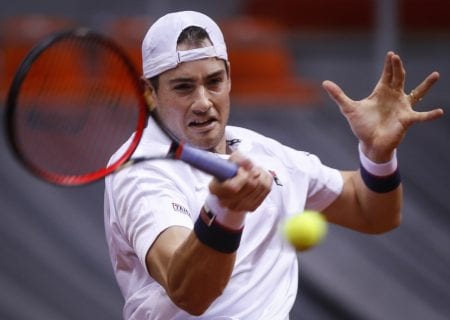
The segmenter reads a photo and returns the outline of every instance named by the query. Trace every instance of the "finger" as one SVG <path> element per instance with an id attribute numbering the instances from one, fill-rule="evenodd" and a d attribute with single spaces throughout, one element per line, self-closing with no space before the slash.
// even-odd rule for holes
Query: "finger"
<path id="1" fill-rule="evenodd" d="M 252 211 L 254 206 L 255 198 L 258 195 L 256 191 L 258 189 L 254 188 L 244 188 L 238 193 L 231 196 L 223 197 L 219 198 L 220 205 L 229 209 L 233 211 Z"/>
<path id="2" fill-rule="evenodd" d="M 393 74 L 392 69 L 392 64 L 391 59 L 395 52 L 389 51 L 386 56 L 383 71 L 380 80 L 383 84 L 390 85 L 391 83 Z"/>
<path id="3" fill-rule="evenodd" d="M 393 88 L 397 89 L 401 89 L 403 90 L 405 82 L 405 76 L 406 72 L 404 68 L 403 64 L 399 56 L 395 54 L 391 56 L 392 66 L 392 74 L 393 72 L 391 84 Z"/>
<path id="4" fill-rule="evenodd" d="M 228 199 L 224 201 L 223 205 L 233 210 L 238 211 L 255 211 L 259 207 L 266 197 L 270 191 L 270 189 L 260 184 L 255 188 L 250 189 L 245 193 L 239 195 L 239 199 L 236 197 Z"/>
<path id="5" fill-rule="evenodd" d="M 214 178 L 211 182 L 209 186 L 210 192 L 216 195 L 220 198 L 227 199 L 227 198 L 240 197 L 244 196 L 252 192 L 257 187 L 260 182 L 262 169 L 258 167 L 254 167 L 252 163 L 252 168 L 247 168 L 244 166 L 239 166 L 238 172 L 236 176 L 230 179 L 228 179 L 222 182 Z"/>
<path id="6" fill-rule="evenodd" d="M 261 187 L 256 194 L 256 195 L 254 198 L 254 200 L 250 207 L 248 211 L 255 211 L 261 204 L 271 191 L 271 188 Z"/>
<path id="7" fill-rule="evenodd" d="M 255 211 L 259 207 L 266 197 L 268 193 L 266 190 L 262 190 L 262 191 L 257 193 L 255 192 L 254 196 L 250 198 L 250 202 L 249 200 L 246 210 L 246 211 L 251 212 Z"/>
<path id="8" fill-rule="evenodd" d="M 350 105 L 353 101 L 348 97 L 338 85 L 331 81 L 327 80 L 322 83 L 323 87 L 331 98 L 343 109 Z"/>
<path id="9" fill-rule="evenodd" d="M 264 200 L 271 190 L 273 182 L 272 176 L 266 172 L 260 169 L 260 174 L 258 177 L 258 182 L 255 189 L 248 195 L 249 202 L 248 203 L 249 207 L 248 208 L 249 211 L 253 211 L 257 209 Z"/>
<path id="10" fill-rule="evenodd" d="M 413 123 L 423 122 L 430 121 L 440 118 L 444 113 L 443 109 L 439 108 L 437 108 L 435 109 L 430 111 L 422 112 L 415 112 L 413 119 Z"/>
<path id="11" fill-rule="evenodd" d="M 239 165 L 241 167 L 247 169 L 245 170 L 250 170 L 253 168 L 253 164 L 251 160 L 242 155 L 240 152 L 236 151 L 232 153 L 230 157 L 230 161 L 232 161 Z"/>
<path id="12" fill-rule="evenodd" d="M 439 79 L 440 76 L 438 72 L 433 72 L 420 84 L 414 89 L 411 92 L 408 96 L 411 105 L 415 104 L 423 98 L 431 88 Z"/>
<path id="13" fill-rule="evenodd" d="M 256 210 L 265 198 L 270 191 L 272 186 L 272 176 L 264 170 L 260 168 L 255 168 L 249 175 L 245 185 L 239 192 L 231 197 L 223 198 L 222 205 L 231 209 L 232 210 L 243 211 L 252 211 Z"/>
<path id="14" fill-rule="evenodd" d="M 248 179 L 248 172 L 245 168 L 241 166 L 238 170 L 237 174 L 232 178 L 224 181 L 220 181 L 216 178 L 212 179 L 209 185 L 209 191 L 214 194 L 220 198 L 224 198 L 229 197 L 241 191 L 244 187 Z"/>

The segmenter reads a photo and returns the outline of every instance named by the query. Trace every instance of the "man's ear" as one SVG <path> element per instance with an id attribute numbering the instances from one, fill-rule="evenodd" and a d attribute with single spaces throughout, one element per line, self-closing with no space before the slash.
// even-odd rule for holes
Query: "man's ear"
<path id="1" fill-rule="evenodd" d="M 227 76 L 230 77 L 231 77 L 231 65 L 229 61 L 225 61 L 227 69 L 227 74 L 228 72 Z"/>
<path id="2" fill-rule="evenodd" d="M 228 90 L 230 93 L 231 89 L 231 65 L 229 61 L 225 61 L 225 62 L 227 65 L 227 75 L 229 84 L 227 85 L 229 86 Z"/>
<path id="3" fill-rule="evenodd" d="M 141 81 L 144 91 L 143 93 L 144 97 L 145 100 L 149 109 L 150 110 L 151 110 L 155 107 L 153 93 L 154 95 L 154 90 L 149 80 L 144 77 L 141 77 L 140 81 Z"/>

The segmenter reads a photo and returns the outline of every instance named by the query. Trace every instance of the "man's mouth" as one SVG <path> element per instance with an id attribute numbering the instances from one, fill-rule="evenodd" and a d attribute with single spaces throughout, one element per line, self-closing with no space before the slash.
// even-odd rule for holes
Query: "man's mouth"
<path id="1" fill-rule="evenodd" d="M 189 122 L 189 127 L 199 128 L 203 128 L 208 126 L 217 120 L 213 118 L 208 118 L 210 119 L 202 120 L 196 120 Z"/>

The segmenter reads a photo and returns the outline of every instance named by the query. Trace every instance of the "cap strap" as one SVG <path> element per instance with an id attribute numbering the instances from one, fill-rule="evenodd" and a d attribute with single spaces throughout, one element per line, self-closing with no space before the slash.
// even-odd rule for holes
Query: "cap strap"
<path id="1" fill-rule="evenodd" d="M 177 52 L 177 63 L 178 63 L 197 60 L 207 58 L 213 57 L 217 57 L 218 55 L 215 50 L 214 46 L 210 46 L 206 47 L 202 47 L 188 50 L 178 51 Z"/>

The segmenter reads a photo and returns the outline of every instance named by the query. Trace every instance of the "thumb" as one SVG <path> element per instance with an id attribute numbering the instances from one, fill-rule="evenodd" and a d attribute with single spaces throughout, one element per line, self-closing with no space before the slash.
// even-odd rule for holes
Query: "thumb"
<path id="1" fill-rule="evenodd" d="M 330 97 L 342 108 L 351 103 L 352 101 L 343 91 L 338 85 L 331 81 L 327 80 L 325 80 L 322 84 L 323 87 Z"/>
<path id="2" fill-rule="evenodd" d="M 230 161 L 232 161 L 239 165 L 239 167 L 241 167 L 247 170 L 251 170 L 253 168 L 253 164 L 252 161 L 243 155 L 238 151 L 234 151 L 231 155 L 230 157 Z"/>

